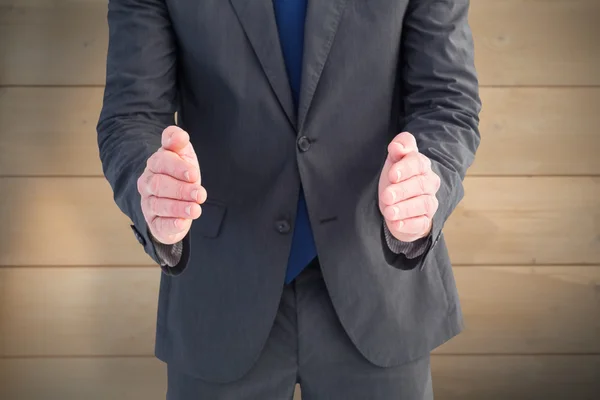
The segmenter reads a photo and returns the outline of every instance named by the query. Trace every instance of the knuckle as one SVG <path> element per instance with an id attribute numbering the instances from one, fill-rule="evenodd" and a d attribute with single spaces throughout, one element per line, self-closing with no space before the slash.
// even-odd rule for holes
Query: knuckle
<path id="1" fill-rule="evenodd" d="M 435 199 L 433 196 L 424 196 L 424 209 L 427 214 L 432 213 L 434 212 L 436 208 L 436 204 Z"/>
<path id="2" fill-rule="evenodd" d="M 417 183 L 421 194 L 426 193 L 427 185 L 427 183 L 425 177 L 422 175 L 418 175 L 417 178 Z"/>
<path id="3" fill-rule="evenodd" d="M 175 187 L 175 198 L 182 200 L 184 199 L 184 196 L 185 188 L 183 184 L 177 183 Z"/>
<path id="4" fill-rule="evenodd" d="M 412 136 L 409 132 L 406 131 L 399 133 L 398 138 L 404 143 L 410 143 Z"/>
<path id="5" fill-rule="evenodd" d="M 148 204 L 148 208 L 154 215 L 158 214 L 158 201 L 157 197 L 153 196 L 149 196 L 147 200 Z"/>
<path id="6" fill-rule="evenodd" d="M 144 195 L 144 191 L 145 173 L 144 173 L 138 177 L 136 184 L 138 192 L 143 196 Z"/>
<path id="7" fill-rule="evenodd" d="M 429 158 L 419 153 L 418 155 L 419 165 L 419 172 L 423 174 L 430 170 L 431 162 Z"/>
<path id="8" fill-rule="evenodd" d="M 158 239 L 160 239 L 160 234 L 162 231 L 160 222 L 161 218 L 158 218 L 158 217 L 151 220 L 150 223 L 151 230 L 154 236 Z"/>
<path id="9" fill-rule="evenodd" d="M 422 231 L 426 231 L 429 228 L 430 222 L 431 221 L 429 217 L 423 217 L 422 220 Z"/>
<path id="10" fill-rule="evenodd" d="M 148 186 L 150 193 L 157 196 L 160 195 L 160 189 L 162 182 L 162 178 L 157 174 L 152 174 L 148 181 Z"/>
<path id="11" fill-rule="evenodd" d="M 168 206 L 168 210 L 172 216 L 177 216 L 181 213 L 179 213 L 180 208 L 178 202 L 174 201 L 170 201 Z"/>
<path id="12" fill-rule="evenodd" d="M 402 184 L 398 184 L 394 189 L 394 190 L 396 194 L 396 199 L 399 201 L 401 201 L 407 198 L 408 194 L 407 190 L 406 185 Z"/>

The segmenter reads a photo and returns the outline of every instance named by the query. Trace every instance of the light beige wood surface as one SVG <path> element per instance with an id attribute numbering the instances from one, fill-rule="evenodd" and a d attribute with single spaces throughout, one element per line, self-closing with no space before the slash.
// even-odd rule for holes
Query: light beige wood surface
<path id="1" fill-rule="evenodd" d="M 131 265 L 148 264 L 152 262 L 134 236 L 129 226 L 130 221 L 118 208 L 114 202 L 109 184 L 104 178 L 0 178 L 0 191 L 4 199 L 0 203 L 0 265 L 111 265 L 118 264 Z"/>
<path id="2" fill-rule="evenodd" d="M 109 267 L 19 268 L 0 268 L 0 357 L 37 356 L 114 356 L 125 355 L 140 356 L 153 354 L 159 272 L 158 267 Z M 435 353 L 454 354 L 529 354 L 600 353 L 600 297 L 597 292 L 600 285 L 600 268 L 596 267 L 454 267 L 466 324 L 465 332 L 438 349 Z"/>
<path id="3" fill-rule="evenodd" d="M 0 356 L 64 356 L 153 355 L 160 270 L 157 266 L 144 268 L 134 267 L 111 268 L 107 267 L 25 268 L 0 268 L 0 329 L 2 333 L 0 343 Z"/>
<path id="4" fill-rule="evenodd" d="M 563 178 L 559 177 L 536 178 L 486 177 L 468 177 L 465 181 L 466 196 L 444 228 L 452 259 L 455 264 L 600 264 L 600 235 L 598 230 L 600 217 L 600 177 Z M 0 193 L 4 194 L 0 207 L 0 265 L 134 265 L 147 264 L 151 261 L 134 238 L 127 219 L 114 203 L 110 187 L 104 178 L 0 178 Z"/>
<path id="5" fill-rule="evenodd" d="M 600 96 L 600 88 L 482 88 L 481 95 L 484 105 L 481 117 L 482 141 L 474 164 L 468 172 L 469 176 L 484 175 L 553 175 L 600 174 L 600 114 L 598 107 Z M 103 88 L 64 88 L 19 87 L 15 88 L 0 88 L 0 137 L 3 144 L 0 148 L 0 175 L 22 176 L 73 175 L 102 175 L 95 129 L 102 102 Z"/>
<path id="6" fill-rule="evenodd" d="M 597 19 L 600 14 L 600 2 L 596 0 L 472 0 L 469 19 L 474 34 L 476 55 L 476 64 L 482 85 L 600 85 L 600 74 L 598 68 L 600 64 L 600 44 L 596 38 L 600 37 L 600 26 Z"/>
<path id="7" fill-rule="evenodd" d="M 453 263 L 480 265 L 487 264 L 597 264 L 600 259 L 600 177 L 565 178 L 557 177 L 514 178 L 508 177 L 472 177 L 465 180 L 465 197 L 445 225 L 445 234 Z"/>
<path id="8" fill-rule="evenodd" d="M 22 176 L 65 175 L 77 176 L 86 175 L 102 176 L 102 171 L 97 142 L 96 127 L 102 104 L 103 88 L 50 88 L 30 87 L 4 88 L 0 87 L 0 165 L 0 175 Z"/>
<path id="9" fill-rule="evenodd" d="M 567 400 L 596 400 L 600 385 L 597 374 L 600 370 L 600 356 L 433 356 L 432 361 L 432 374 L 436 400 Z M 4 400 L 104 400 L 110 399 L 127 400 L 164 400 L 166 388 L 165 365 L 153 357 L 138 358 L 96 358 L 0 359 L 0 397 Z M 300 400 L 298 395 L 293 400 Z"/>
<path id="10" fill-rule="evenodd" d="M 600 268 L 596 266 L 584 267 L 572 266 L 470 267 L 454 267 L 454 271 L 466 326 L 464 332 L 436 350 L 437 353 L 454 354 L 586 354 L 600 354 L 600 297 L 598 293 L 600 286 Z"/>
<path id="11" fill-rule="evenodd" d="M 475 161 L 467 175 L 557 175 L 600 174 L 600 88 L 552 88 L 484 88 L 480 89 L 483 106 L 480 118 L 481 143 L 476 155 Z"/>
<path id="12" fill-rule="evenodd" d="M 465 184 L 466 196 L 443 230 L 450 250 L 467 330 L 435 351 L 432 360 L 436 400 L 596 400 L 600 392 L 600 112 L 600 23 L 600 0 L 471 0 L 470 22 L 475 36 L 476 61 L 484 106 L 481 116 L 482 143 Z M 113 202 L 110 187 L 101 175 L 95 132 L 104 83 L 108 28 L 106 22 L 107 0 L 0 0 L 0 261 L 0 400 L 164 400 L 166 379 L 164 365 L 152 357 L 153 351 L 159 272 L 131 234 L 128 220 Z"/>
<path id="13" fill-rule="evenodd" d="M 597 17 L 600 13 L 600 3 L 596 0 L 473 0 L 470 13 L 470 21 L 475 37 L 477 66 L 481 85 L 600 85 L 598 42 L 594 39 L 600 35 Z M 0 11 L 0 49 L 4 49 L 0 62 L 0 84 L 21 85 L 75 85 L 104 84 L 105 58 L 107 47 L 106 0 L 60 1 L 2 0 Z"/>

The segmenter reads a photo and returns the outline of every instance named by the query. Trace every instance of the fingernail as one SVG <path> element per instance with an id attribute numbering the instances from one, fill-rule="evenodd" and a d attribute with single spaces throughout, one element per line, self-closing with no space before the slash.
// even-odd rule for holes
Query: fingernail
<path id="1" fill-rule="evenodd" d="M 184 174 L 185 179 L 189 181 L 190 181 L 190 175 L 189 171 L 185 171 Z"/>
<path id="2" fill-rule="evenodd" d="M 394 190 L 389 190 L 388 192 L 391 194 L 392 198 L 392 202 L 395 202 L 396 200 L 397 195 L 396 194 Z"/>
<path id="3" fill-rule="evenodd" d="M 188 216 L 191 215 L 191 206 L 187 206 L 185 209 L 185 211 Z"/>
<path id="4" fill-rule="evenodd" d="M 193 192 L 192 190 L 191 196 L 193 200 L 198 201 L 199 201 L 199 192 L 198 190 L 194 190 Z"/>
<path id="5" fill-rule="evenodd" d="M 400 170 L 396 170 L 396 182 L 400 182 L 401 176 L 401 172 Z"/>
<path id="6" fill-rule="evenodd" d="M 400 221 L 398 221 L 397 225 L 397 229 L 401 229 L 403 227 L 404 223 L 401 219 Z"/>
<path id="7" fill-rule="evenodd" d="M 175 218 L 173 221 L 173 223 L 175 227 L 175 228 L 179 229 L 179 219 Z"/>

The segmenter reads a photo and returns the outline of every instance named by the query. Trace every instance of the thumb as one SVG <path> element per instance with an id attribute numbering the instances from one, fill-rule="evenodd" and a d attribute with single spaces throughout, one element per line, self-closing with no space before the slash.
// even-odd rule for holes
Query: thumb
<path id="1" fill-rule="evenodd" d="M 183 159 L 191 163 L 196 166 L 199 166 L 196 154 L 191 143 L 189 134 L 178 126 L 168 126 L 163 132 L 161 140 L 162 149 L 176 153 Z"/>
<path id="2" fill-rule="evenodd" d="M 405 156 L 415 150 L 412 148 L 408 148 L 398 142 L 392 141 L 388 146 L 388 154 L 387 158 L 390 163 L 394 164 L 399 161 Z"/>
<path id="3" fill-rule="evenodd" d="M 189 143 L 189 136 L 187 132 L 180 128 L 176 126 L 169 126 L 163 130 L 161 141 L 162 148 L 179 154 Z"/>
<path id="4" fill-rule="evenodd" d="M 413 135 L 408 132 L 402 132 L 393 139 L 388 146 L 388 159 L 392 164 L 400 161 L 403 157 L 412 152 L 418 151 L 416 140 Z"/>

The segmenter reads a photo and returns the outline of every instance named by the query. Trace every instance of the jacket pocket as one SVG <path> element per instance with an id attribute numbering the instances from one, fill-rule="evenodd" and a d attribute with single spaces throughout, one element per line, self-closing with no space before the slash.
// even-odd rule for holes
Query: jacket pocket
<path id="1" fill-rule="evenodd" d="M 201 216 L 192 224 L 193 234 L 197 234 L 205 237 L 214 238 L 218 236 L 226 213 L 226 205 L 220 202 L 212 200 L 208 200 L 203 204 L 201 205 L 202 211 Z"/>

